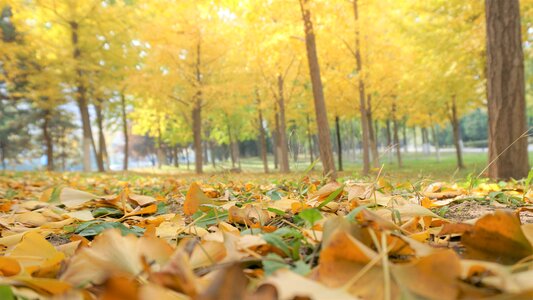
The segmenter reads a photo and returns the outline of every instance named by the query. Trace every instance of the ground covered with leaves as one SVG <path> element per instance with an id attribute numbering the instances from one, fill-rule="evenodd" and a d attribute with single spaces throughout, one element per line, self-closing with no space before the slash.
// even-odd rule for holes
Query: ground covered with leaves
<path id="1" fill-rule="evenodd" d="M 293 175 L 288 179 L 251 177 L 246 175 L 193 178 L 167 176 L 55 174 L 41 173 L 4 173 L 0 178 L 0 274 L 0 299 L 11 299 L 293 299 L 531 299 L 533 292 L 533 196 L 529 186 L 531 180 L 493 183 L 473 177 L 461 183 L 430 182 L 392 182 L 384 178 L 361 181 L 350 177 L 331 183 L 316 175 Z"/>

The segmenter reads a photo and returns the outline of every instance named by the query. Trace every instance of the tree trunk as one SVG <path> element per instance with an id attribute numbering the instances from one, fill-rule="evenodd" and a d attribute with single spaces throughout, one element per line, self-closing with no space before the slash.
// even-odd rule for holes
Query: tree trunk
<path id="1" fill-rule="evenodd" d="M 390 164 L 392 161 L 392 153 L 393 149 L 392 144 L 393 144 L 391 131 L 390 120 L 391 119 L 387 119 L 386 122 L 386 132 L 387 144 L 387 148 L 386 150 L 388 154 L 388 160 Z"/>
<path id="2" fill-rule="evenodd" d="M 190 170 L 190 165 L 189 150 L 189 146 L 188 146 L 185 148 L 186 156 L 187 170 Z"/>
<path id="3" fill-rule="evenodd" d="M 213 168 L 214 169 L 216 169 L 216 163 L 215 146 L 214 141 L 210 141 L 209 144 L 209 146 L 211 154 L 211 160 Z"/>
<path id="4" fill-rule="evenodd" d="M 52 137 L 49 131 L 49 124 L 51 116 L 51 114 L 49 110 L 45 110 L 44 113 L 44 118 L 42 128 L 44 141 L 45 141 L 46 150 L 47 164 L 47 170 L 49 171 L 53 171 L 54 169 L 54 155 L 53 142 Z"/>
<path id="5" fill-rule="evenodd" d="M 258 108 L 258 121 L 259 133 L 260 153 L 263 164 L 264 170 L 265 173 L 269 173 L 267 154 L 267 150 L 266 135 L 265 129 L 263 123 L 264 122 L 262 113 L 261 104 L 261 100 L 257 91 L 256 92 L 256 96 Z"/>
<path id="6" fill-rule="evenodd" d="M 96 158 L 97 162 L 98 170 L 100 172 L 105 172 L 105 163 L 107 160 L 107 154 L 106 145 L 103 126 L 103 120 L 102 109 L 101 104 L 102 104 L 101 100 L 97 99 L 94 105 L 98 130 L 98 149 Z"/>
<path id="7" fill-rule="evenodd" d="M 311 164 L 313 164 L 315 159 L 314 160 L 313 145 L 313 141 L 311 131 L 310 122 L 310 118 L 308 113 L 306 116 L 307 134 L 309 147 L 310 163 Z"/>
<path id="8" fill-rule="evenodd" d="M 402 166 L 401 151 L 401 147 L 399 139 L 399 132 L 398 134 L 399 128 L 398 123 L 396 115 L 396 105 L 394 102 L 392 105 L 392 114 L 394 137 L 394 144 L 396 149 L 396 153 L 398 166 L 400 169 Z"/>
<path id="9" fill-rule="evenodd" d="M 122 124 L 122 128 L 124 139 L 124 143 L 123 156 L 124 154 L 123 163 L 123 169 L 124 171 L 128 170 L 129 152 L 129 143 L 128 126 L 126 110 L 126 103 L 125 96 L 122 92 L 121 95 L 121 112 Z"/>
<path id="10" fill-rule="evenodd" d="M 457 115 L 456 98 L 455 94 L 452 98 L 452 102 L 450 119 L 452 127 L 454 144 L 456 149 L 457 162 L 457 166 L 459 169 L 463 169 L 464 167 L 462 155 L 462 151 L 460 141 L 460 126 L 459 121 Z"/>
<path id="11" fill-rule="evenodd" d="M 436 152 L 436 157 L 437 161 L 440 161 L 440 150 L 438 134 L 438 129 L 435 127 L 437 126 L 431 126 L 431 128 L 433 139 L 434 144 Z"/>
<path id="12" fill-rule="evenodd" d="M 320 155 L 323 167 L 323 173 L 329 175 L 331 179 L 335 180 L 337 176 L 334 162 L 331 142 L 329 125 L 327 117 L 327 112 L 324 97 L 317 52 L 315 37 L 311 15 L 309 7 L 309 0 L 300 0 L 300 4 L 306 40 L 306 49 L 310 74 L 312 87 L 319 141 L 319 147 Z"/>
<path id="13" fill-rule="evenodd" d="M 413 129 L 413 138 L 414 150 L 416 154 L 418 152 L 417 147 L 417 137 L 416 126 L 414 126 Z"/>
<path id="14" fill-rule="evenodd" d="M 368 134 L 369 140 L 369 144 L 372 156 L 372 164 L 374 168 L 379 168 L 379 155 L 377 145 L 377 140 L 373 125 L 372 115 L 371 100 L 371 95 L 367 95 L 367 105 L 366 109 L 367 115 L 368 128 L 369 130 Z"/>
<path id="15" fill-rule="evenodd" d="M 365 87 L 364 82 L 362 76 L 362 61 L 360 51 L 360 33 L 359 29 L 356 24 L 355 37 L 355 57 L 357 66 L 356 67 L 358 74 L 359 80 L 358 84 L 359 88 L 359 98 L 361 122 L 362 138 L 363 167 L 362 174 L 364 175 L 368 175 L 370 169 L 369 140 L 369 124 L 367 118 L 366 100 Z M 353 0 L 353 10 L 355 23 L 358 23 L 358 0 Z"/>
<path id="16" fill-rule="evenodd" d="M 277 105 L 276 103 L 275 108 L 275 126 L 273 134 L 272 132 L 273 143 L 273 147 L 274 161 L 275 169 L 279 169 L 280 151 L 279 132 L 280 132 L 279 125 L 279 115 Z"/>
<path id="17" fill-rule="evenodd" d="M 526 109 L 525 98 L 524 59 L 522 47 L 519 0 L 485 0 L 487 43 L 487 82 L 489 126 L 489 176 L 494 179 L 522 178 L 527 176 L 529 171 Z"/>
<path id="18" fill-rule="evenodd" d="M 408 153 L 407 135 L 407 125 L 405 119 L 402 123 L 402 129 L 404 152 L 407 153 Z"/>
<path id="19" fill-rule="evenodd" d="M 180 150 L 178 146 L 175 146 L 173 150 L 174 160 L 174 167 L 179 168 L 179 154 Z"/>
<path id="20" fill-rule="evenodd" d="M 97 156 L 96 149 L 94 146 L 91 125 L 91 123 L 86 95 L 86 88 L 83 76 L 83 72 L 80 66 L 81 52 L 78 39 L 78 23 L 74 22 L 70 22 L 71 36 L 71 40 L 73 48 L 73 58 L 76 64 L 76 93 L 75 97 L 79 108 L 82 124 L 82 129 L 83 135 L 82 142 L 83 170 L 87 172 L 91 171 L 91 144 L 92 144 L 95 156 Z"/>
<path id="21" fill-rule="evenodd" d="M 342 154 L 341 134 L 340 131 L 340 119 L 337 115 L 335 118 L 336 134 L 337 142 L 338 162 L 338 169 L 339 171 L 343 171 Z"/>
<path id="22" fill-rule="evenodd" d="M 279 139 L 280 155 L 279 159 L 280 165 L 280 172 L 285 173 L 290 172 L 289 162 L 288 145 L 286 126 L 285 108 L 284 99 L 284 80 L 282 76 L 278 74 L 278 94 L 277 101 L 279 112 Z"/>
<path id="23" fill-rule="evenodd" d="M 237 167 L 236 166 L 237 159 L 235 155 L 236 154 L 234 148 L 234 139 L 229 120 L 228 116 L 226 114 L 227 126 L 227 131 L 229 142 L 229 149 L 232 166 L 233 169 Z"/>
<path id="24" fill-rule="evenodd" d="M 193 136 L 193 142 L 195 157 L 195 170 L 196 174 L 203 174 L 203 162 L 202 139 L 201 112 L 202 108 L 200 103 L 201 103 L 199 99 L 197 99 L 192 110 Z"/>
<path id="25" fill-rule="evenodd" d="M 2 170 L 6 171 L 6 143 L 5 145 L 4 141 L 0 141 L 0 158 L 2 166 Z"/>

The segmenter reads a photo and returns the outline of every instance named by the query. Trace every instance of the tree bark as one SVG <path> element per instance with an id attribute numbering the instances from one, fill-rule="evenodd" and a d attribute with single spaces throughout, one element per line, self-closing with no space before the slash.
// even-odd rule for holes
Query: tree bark
<path id="1" fill-rule="evenodd" d="M 343 171 L 342 152 L 342 146 L 340 128 L 340 120 L 339 116 L 336 116 L 335 118 L 336 134 L 337 142 L 338 162 L 338 169 L 339 171 Z"/>
<path id="2" fill-rule="evenodd" d="M 367 95 L 367 105 L 366 109 L 367 115 L 368 128 L 369 130 L 368 134 L 369 140 L 369 144 L 372 156 L 372 164 L 374 168 L 379 168 L 379 154 L 377 144 L 377 138 L 374 129 L 372 117 L 371 98 L 371 94 Z"/>
<path id="3" fill-rule="evenodd" d="M 188 145 L 185 149 L 186 156 L 187 170 L 190 170 L 190 162 L 189 151 L 189 147 Z"/>
<path id="4" fill-rule="evenodd" d="M 232 168 L 236 168 L 236 165 L 237 159 L 235 155 L 234 143 L 234 139 L 229 120 L 229 118 L 226 114 L 227 126 L 227 131 L 229 142 L 229 149 L 232 166 Z"/>
<path id="5" fill-rule="evenodd" d="M 100 172 L 105 172 L 105 167 L 107 159 L 107 152 L 104 132 L 103 125 L 102 103 L 101 99 L 96 99 L 96 103 L 94 105 L 98 130 L 98 149 L 96 158 L 97 162 L 98 170 Z"/>
<path id="6" fill-rule="evenodd" d="M 437 161 L 440 161 L 440 148 L 438 134 L 438 129 L 435 127 L 437 126 L 431 126 L 431 128 L 433 139 L 434 145 L 436 152 L 436 157 Z"/>
<path id="7" fill-rule="evenodd" d="M 279 114 L 277 104 L 275 106 L 275 126 L 273 134 L 272 132 L 273 143 L 273 147 L 274 161 L 275 169 L 279 169 L 280 151 L 279 132 L 280 132 L 279 125 Z"/>
<path id="8" fill-rule="evenodd" d="M 47 164 L 47 170 L 49 171 L 53 171 L 54 169 L 54 153 L 53 142 L 52 137 L 49 131 L 49 124 L 51 116 L 51 114 L 49 110 L 45 110 L 44 113 L 44 118 L 42 128 L 44 141 L 45 141 L 46 150 Z"/>
<path id="9" fill-rule="evenodd" d="M 365 101 L 366 103 L 365 85 L 362 76 L 362 61 L 360 51 L 360 32 L 358 26 L 356 24 L 355 36 L 355 49 L 356 67 L 358 74 L 359 80 L 358 84 L 359 88 L 359 98 L 361 122 L 362 136 L 363 169 L 362 172 L 363 175 L 368 175 L 370 169 L 369 140 L 369 124 L 367 118 L 367 111 Z M 353 10 L 355 22 L 358 23 L 358 0 L 353 0 Z"/>
<path id="10" fill-rule="evenodd" d="M 280 155 L 279 159 L 280 167 L 280 172 L 285 173 L 290 172 L 289 162 L 288 145 L 286 126 L 284 90 L 284 80 L 280 73 L 277 78 L 278 80 L 278 94 L 277 101 L 279 112 L 279 143 Z"/>
<path id="11" fill-rule="evenodd" d="M 330 137 L 330 131 L 327 116 L 327 112 L 324 97 L 317 52 L 316 48 L 316 44 L 310 8 L 308 6 L 310 0 L 300 0 L 300 5 L 304 27 L 306 45 L 306 49 L 311 80 L 317 125 L 318 130 L 319 146 L 320 155 L 323 167 L 323 173 L 329 175 L 331 179 L 335 180 L 337 176 L 334 163 L 332 147 Z"/>
<path id="12" fill-rule="evenodd" d="M 259 94 L 256 90 L 256 95 L 258 111 L 258 121 L 259 135 L 260 149 L 260 153 L 263 164 L 264 171 L 265 173 L 269 173 L 267 154 L 267 150 L 266 135 L 265 129 L 263 123 L 264 122 L 262 113 L 261 104 L 261 100 L 259 96 Z"/>
<path id="13" fill-rule="evenodd" d="M 396 149 L 396 153 L 398 166 L 400 168 L 402 167 L 401 148 L 401 147 L 399 139 L 399 128 L 397 119 L 396 114 L 396 105 L 394 102 L 392 105 L 392 114 L 393 128 L 394 134 L 393 132 L 394 138 L 394 144 Z"/>
<path id="14" fill-rule="evenodd" d="M 456 149 L 457 162 L 457 166 L 459 169 L 463 169 L 464 167 L 463 161 L 462 152 L 460 141 L 460 126 L 457 114 L 456 99 L 456 98 L 455 94 L 452 98 L 452 102 L 450 114 L 450 121 L 452 126 L 454 145 Z"/>
<path id="15" fill-rule="evenodd" d="M 176 145 L 173 149 L 174 163 L 174 167 L 179 168 L 179 154 L 180 150 L 178 146 Z"/>
<path id="16" fill-rule="evenodd" d="M 125 96 L 122 92 L 121 95 L 121 112 L 122 124 L 122 128 L 124 139 L 124 143 L 123 156 L 124 154 L 123 163 L 123 169 L 124 171 L 128 170 L 129 152 L 129 143 L 128 126 L 126 110 L 126 103 Z"/>
<path id="17" fill-rule="evenodd" d="M 82 129 L 83 135 L 82 142 L 83 170 L 87 172 L 91 171 L 91 146 L 92 144 L 95 156 L 97 156 L 96 149 L 94 143 L 91 126 L 91 122 L 88 108 L 88 104 L 84 79 L 83 71 L 80 66 L 81 52 L 79 44 L 78 30 L 79 26 L 77 22 L 70 22 L 71 38 L 73 49 L 73 58 L 76 64 L 76 93 L 75 97 L 80 113 L 82 124 Z"/>
<path id="18" fill-rule="evenodd" d="M 309 146 L 310 164 L 313 164 L 315 160 L 314 158 L 313 147 L 313 140 L 311 132 L 310 122 L 310 118 L 308 113 L 306 116 L 307 134 L 308 142 Z"/>
<path id="19" fill-rule="evenodd" d="M 485 6 L 487 39 L 486 43 L 487 51 L 487 79 L 489 130 L 489 176 L 494 179 L 522 178 L 527 176 L 529 171 L 526 110 L 525 98 L 524 59 L 522 45 L 519 0 L 485 0 Z"/>
<path id="20" fill-rule="evenodd" d="M 414 150 L 416 154 L 418 152 L 417 147 L 417 135 L 416 126 L 414 126 L 413 129 L 413 138 Z"/>
<path id="21" fill-rule="evenodd" d="M 201 113 L 202 109 L 199 101 L 197 99 L 192 110 L 193 136 L 193 143 L 195 158 L 195 173 L 199 174 L 203 173 L 203 157 L 202 144 Z"/>
<path id="22" fill-rule="evenodd" d="M 404 152 L 407 153 L 408 153 L 407 135 L 407 125 L 405 119 L 402 123 L 402 132 L 403 140 Z"/>

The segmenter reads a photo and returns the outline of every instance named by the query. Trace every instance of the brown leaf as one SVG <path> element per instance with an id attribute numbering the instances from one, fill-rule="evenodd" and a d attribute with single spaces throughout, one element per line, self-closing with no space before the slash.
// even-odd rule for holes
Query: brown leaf
<path id="1" fill-rule="evenodd" d="M 505 264 L 513 264 L 524 258 L 533 254 L 533 248 L 522 230 L 519 218 L 511 212 L 502 210 L 498 210 L 493 214 L 486 215 L 477 221 L 472 229 L 464 233 L 461 240 L 466 248 L 465 254 L 466 258 L 485 260 L 497 262 Z"/>
<path id="2" fill-rule="evenodd" d="M 214 279 L 208 287 L 195 298 L 195 300 L 225 300 L 244 299 L 247 291 L 248 280 L 244 274 L 242 269 L 239 264 L 234 264 L 218 272 Z"/>
<path id="3" fill-rule="evenodd" d="M 185 215 L 191 215 L 200 209 L 201 205 L 206 204 L 213 204 L 214 201 L 206 196 L 200 187 L 197 183 L 193 182 L 190 186 L 186 196 L 183 208 Z"/>

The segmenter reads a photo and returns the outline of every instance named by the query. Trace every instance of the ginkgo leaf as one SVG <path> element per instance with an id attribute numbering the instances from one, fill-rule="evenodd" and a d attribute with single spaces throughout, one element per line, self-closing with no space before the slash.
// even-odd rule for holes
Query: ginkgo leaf
<path id="1" fill-rule="evenodd" d="M 206 196 L 200 187 L 197 183 L 193 182 L 190 186 L 187 192 L 183 206 L 183 210 L 186 215 L 191 215 L 198 211 L 202 205 L 207 204 L 212 204 L 215 202 Z"/>
<path id="2" fill-rule="evenodd" d="M 77 207 L 91 200 L 99 198 L 99 197 L 93 194 L 86 192 L 66 187 L 61 190 L 59 197 L 59 201 L 64 205 L 69 208 Z"/>

